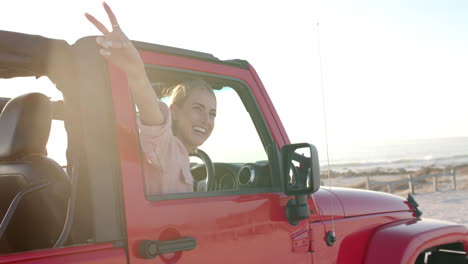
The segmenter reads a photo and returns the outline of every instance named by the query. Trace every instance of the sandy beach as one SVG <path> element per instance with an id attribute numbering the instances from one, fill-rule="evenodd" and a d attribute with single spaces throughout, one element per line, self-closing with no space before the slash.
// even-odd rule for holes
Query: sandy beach
<path id="1" fill-rule="evenodd" d="M 444 220 L 468 226 L 468 189 L 463 191 L 449 191 L 430 193 L 418 194 L 414 196 L 420 207 L 423 212 L 422 218 L 430 218 Z"/>

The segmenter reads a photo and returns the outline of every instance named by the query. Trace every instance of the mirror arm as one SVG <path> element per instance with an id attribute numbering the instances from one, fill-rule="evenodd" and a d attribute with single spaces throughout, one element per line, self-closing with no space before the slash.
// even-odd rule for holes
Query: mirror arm
<path id="1" fill-rule="evenodd" d="M 308 195 L 303 194 L 305 195 L 297 195 L 296 194 L 295 199 L 290 199 L 287 204 L 286 207 L 286 218 L 287 216 L 288 221 L 291 225 L 295 226 L 300 223 L 299 222 L 303 220 L 308 219 L 309 215 L 308 196 Z"/>

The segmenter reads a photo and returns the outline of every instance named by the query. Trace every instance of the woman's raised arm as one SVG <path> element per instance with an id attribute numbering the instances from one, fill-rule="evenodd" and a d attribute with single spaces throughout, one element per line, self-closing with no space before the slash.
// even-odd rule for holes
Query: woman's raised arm
<path id="1" fill-rule="evenodd" d="M 144 65 L 137 50 L 129 39 L 122 30 L 114 14 L 108 5 L 104 1 L 103 5 L 112 26 L 112 31 L 109 31 L 103 24 L 90 14 L 86 13 L 85 17 L 104 35 L 96 38 L 96 42 L 100 47 L 99 53 L 106 59 L 121 69 L 127 74 L 128 84 L 132 91 L 133 98 L 138 107 L 142 122 L 146 125 L 160 125 L 165 122 L 164 117 L 157 103 L 157 96 L 152 87 L 145 72 Z"/>

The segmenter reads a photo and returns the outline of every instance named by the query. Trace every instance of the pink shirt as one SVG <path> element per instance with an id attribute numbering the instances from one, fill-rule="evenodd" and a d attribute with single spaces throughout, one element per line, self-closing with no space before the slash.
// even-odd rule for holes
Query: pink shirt
<path id="1" fill-rule="evenodd" d="M 171 124 L 171 114 L 167 105 L 163 102 L 159 102 L 159 106 L 165 118 L 165 123 L 159 126 L 147 126 L 143 124 L 140 118 L 137 118 L 137 122 L 140 129 L 140 143 L 146 158 L 144 172 L 146 191 L 148 195 L 193 192 L 193 179 L 190 171 L 189 162 L 189 158 L 186 148 L 178 138 L 173 135 Z"/>

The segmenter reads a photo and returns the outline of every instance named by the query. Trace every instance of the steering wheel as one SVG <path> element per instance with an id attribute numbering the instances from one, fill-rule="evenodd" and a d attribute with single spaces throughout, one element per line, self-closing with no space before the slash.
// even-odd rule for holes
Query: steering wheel
<path id="1" fill-rule="evenodd" d="M 194 150 L 188 155 L 191 156 L 197 157 L 203 161 L 206 168 L 207 176 L 206 174 L 206 179 L 203 181 L 206 188 L 204 191 L 212 191 L 216 189 L 215 174 L 215 169 L 213 163 L 207 153 L 199 149 Z M 199 189 L 197 185 L 197 191 L 201 191 L 200 188 Z"/>

